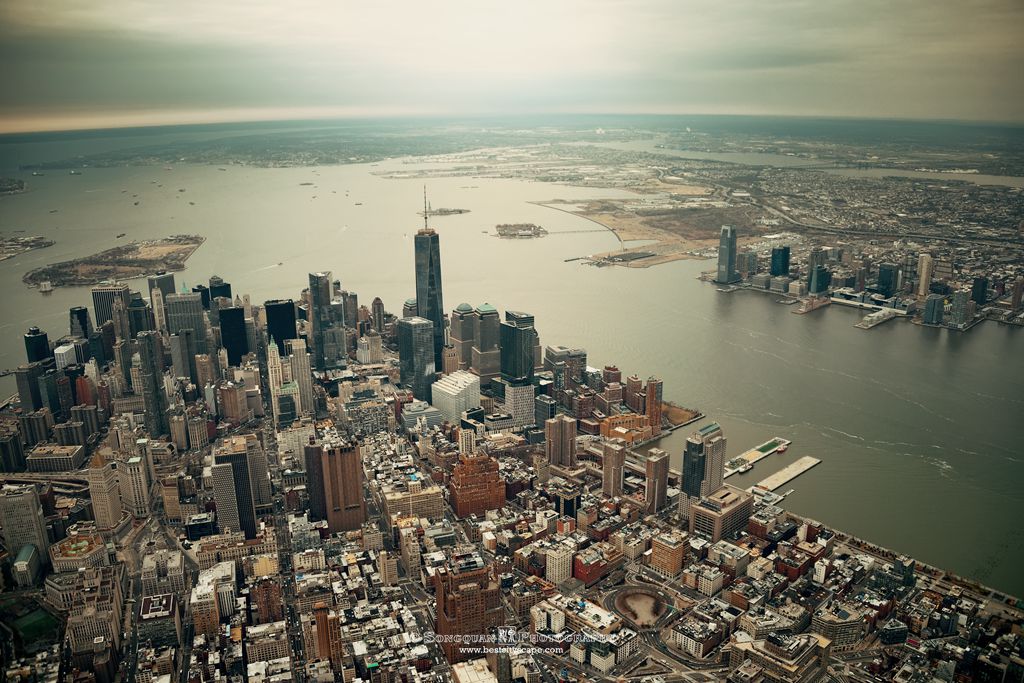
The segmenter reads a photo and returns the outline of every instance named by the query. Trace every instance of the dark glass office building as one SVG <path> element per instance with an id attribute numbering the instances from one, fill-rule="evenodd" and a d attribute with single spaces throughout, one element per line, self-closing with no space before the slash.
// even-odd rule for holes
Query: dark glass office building
<path id="1" fill-rule="evenodd" d="M 741 278 L 736 270 L 737 236 L 736 228 L 732 226 L 721 226 L 716 282 L 724 284 L 738 282 Z"/>
<path id="2" fill-rule="evenodd" d="M 244 307 L 233 307 L 219 308 L 219 319 L 221 334 L 221 343 L 227 352 L 229 364 L 233 366 L 239 365 L 243 356 L 249 352 Z"/>
<path id="3" fill-rule="evenodd" d="M 436 378 L 433 347 L 434 337 L 434 327 L 430 321 L 420 317 L 412 317 L 398 320 L 398 340 L 400 364 L 400 378 L 403 385 L 412 390 L 415 397 L 420 400 L 429 401 L 431 397 L 431 386 Z"/>
<path id="4" fill-rule="evenodd" d="M 532 378 L 534 367 L 534 348 L 536 344 L 536 331 L 534 327 L 534 316 L 516 311 L 506 311 L 506 320 L 501 323 L 500 331 L 501 359 L 501 371 L 502 377 L 508 380 L 523 379 L 528 380 Z"/>
<path id="5" fill-rule="evenodd" d="M 254 539 L 257 534 L 257 521 L 247 452 L 244 450 L 231 452 L 227 451 L 216 452 L 214 456 L 214 464 L 230 464 L 232 472 L 232 480 L 237 508 L 238 520 L 240 528 L 244 533 L 246 539 Z"/>
<path id="6" fill-rule="evenodd" d="M 273 339 L 277 345 L 280 355 L 286 355 L 284 344 L 285 340 L 297 339 L 296 316 L 296 308 L 293 300 L 288 300 L 272 300 L 264 302 L 264 308 L 266 316 L 268 338 Z"/>
<path id="7" fill-rule="evenodd" d="M 771 263 L 770 272 L 771 276 L 786 276 L 789 274 L 790 260 L 790 246 L 783 246 L 781 247 L 773 247 L 771 254 Z"/>
<path id="8" fill-rule="evenodd" d="M 37 327 L 30 327 L 24 337 L 26 356 L 29 363 L 42 361 L 50 357 L 50 352 L 48 335 Z"/>
<path id="9" fill-rule="evenodd" d="M 416 233 L 414 240 L 415 258 L 416 304 L 418 317 L 431 321 L 434 328 L 433 351 L 435 368 L 443 368 L 444 326 L 444 318 L 439 237 L 433 229 L 425 228 Z"/>

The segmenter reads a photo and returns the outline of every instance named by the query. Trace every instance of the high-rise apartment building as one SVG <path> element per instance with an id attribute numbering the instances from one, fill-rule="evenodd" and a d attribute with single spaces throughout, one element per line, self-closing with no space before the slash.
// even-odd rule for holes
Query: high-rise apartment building
<path id="1" fill-rule="evenodd" d="M 944 297 L 940 294 L 928 294 L 925 303 L 923 317 L 923 323 L 933 325 L 941 325 L 943 320 L 945 301 Z"/>
<path id="2" fill-rule="evenodd" d="M 355 443 L 350 443 L 339 440 L 329 440 L 323 444 L 321 454 L 322 486 L 328 528 L 332 533 L 360 529 L 367 516 L 363 483 L 364 475 L 360 447 Z"/>
<path id="3" fill-rule="evenodd" d="M 602 445 L 602 491 L 606 496 L 613 497 L 622 495 L 623 489 L 623 476 L 626 450 L 623 440 L 607 440 Z"/>
<path id="4" fill-rule="evenodd" d="M 576 467 L 576 438 L 577 424 L 575 419 L 565 415 L 561 415 L 546 421 L 545 426 L 545 448 L 548 464 L 571 468 Z"/>
<path id="5" fill-rule="evenodd" d="M 663 508 L 666 502 L 667 494 L 669 467 L 669 454 L 663 450 L 657 448 L 653 448 L 648 451 L 645 467 L 646 482 L 645 497 L 647 505 L 647 514 L 654 514 Z"/>
<path id="6" fill-rule="evenodd" d="M 663 396 L 663 381 L 654 377 L 650 377 L 647 381 L 645 389 L 645 412 L 654 437 L 661 434 L 662 428 Z"/>
<path id="7" fill-rule="evenodd" d="M 951 316 L 951 323 L 958 327 L 965 327 L 970 321 L 970 290 L 962 289 L 954 292 L 952 297 Z"/>
<path id="8" fill-rule="evenodd" d="M 901 285 L 900 278 L 900 271 L 899 266 L 893 263 L 881 263 L 879 266 L 877 284 L 877 290 L 886 298 L 892 297 L 899 289 Z"/>

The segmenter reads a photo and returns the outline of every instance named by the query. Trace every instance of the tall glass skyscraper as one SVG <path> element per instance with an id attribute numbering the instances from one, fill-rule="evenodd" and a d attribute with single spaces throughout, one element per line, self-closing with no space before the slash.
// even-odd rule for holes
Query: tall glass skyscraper
<path id="1" fill-rule="evenodd" d="M 297 339 L 296 314 L 294 302 L 290 299 L 287 300 L 270 300 L 265 302 L 264 307 L 266 319 L 268 337 L 273 339 L 277 345 L 279 354 L 285 355 L 285 340 Z"/>
<path id="2" fill-rule="evenodd" d="M 167 416 L 168 400 L 163 388 L 163 351 L 159 334 L 154 331 L 144 331 L 137 335 L 142 381 L 142 392 L 145 409 L 145 423 L 149 435 L 154 438 L 168 432 L 168 423 Z"/>
<path id="3" fill-rule="evenodd" d="M 532 378 L 535 364 L 534 349 L 539 344 L 536 331 L 534 327 L 534 316 L 525 313 L 514 311 L 506 311 L 506 320 L 500 325 L 500 343 L 501 347 L 500 358 L 502 377 L 508 380 L 521 379 L 528 380 Z"/>
<path id="4" fill-rule="evenodd" d="M 723 284 L 733 283 L 741 280 L 736 269 L 737 235 L 735 227 L 731 226 L 722 226 L 720 236 L 716 282 Z"/>
<path id="5" fill-rule="evenodd" d="M 414 236 L 417 315 L 431 322 L 434 327 L 433 352 L 435 369 L 443 367 L 444 325 L 442 294 L 441 266 L 438 235 L 432 228 L 424 227 Z"/>
<path id="6" fill-rule="evenodd" d="M 128 286 L 123 284 L 101 284 L 92 288 L 92 294 L 95 316 L 95 322 L 98 327 L 108 320 L 113 320 L 114 301 L 119 299 L 126 310 L 130 302 L 130 291 Z"/>
<path id="7" fill-rule="evenodd" d="M 311 325 L 311 334 L 313 361 L 315 369 L 320 370 L 326 369 L 325 350 L 325 341 L 324 337 L 326 329 L 331 326 L 332 317 L 331 310 L 332 290 L 331 271 L 309 273 L 309 294 L 310 292 L 309 318 Z"/>
<path id="8" fill-rule="evenodd" d="M 219 318 L 221 334 L 221 343 L 227 352 L 229 364 L 233 366 L 239 365 L 243 356 L 250 352 L 248 341 L 245 321 L 244 308 L 232 306 L 219 309 Z"/>
<path id="9" fill-rule="evenodd" d="M 773 247 L 771 254 L 771 263 L 770 272 L 771 276 L 785 276 L 789 274 L 790 258 L 790 246 L 782 246 L 780 247 Z"/>
<path id="10" fill-rule="evenodd" d="M 434 339 L 434 330 L 432 322 L 418 316 L 398 320 L 398 340 L 400 364 L 400 379 L 402 384 L 413 391 L 414 397 L 429 402 L 431 385 L 436 377 L 433 343 Z"/>
<path id="11" fill-rule="evenodd" d="M 167 329 L 170 334 L 180 334 L 183 329 L 191 329 L 194 334 L 196 353 L 203 354 L 207 353 L 206 322 L 206 315 L 202 300 L 202 294 L 198 292 L 192 293 L 181 293 L 166 295 L 164 303 L 167 325 Z"/>

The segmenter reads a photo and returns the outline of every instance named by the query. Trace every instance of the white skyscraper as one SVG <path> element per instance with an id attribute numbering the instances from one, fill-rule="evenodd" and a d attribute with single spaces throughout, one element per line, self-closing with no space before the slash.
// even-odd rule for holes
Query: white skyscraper
<path id="1" fill-rule="evenodd" d="M 31 544 L 36 547 L 42 563 L 46 564 L 49 560 L 49 546 L 42 509 L 38 496 L 36 486 L 32 485 L 4 485 L 0 490 L 0 518 L 5 544 L 12 561 L 24 545 Z"/>
<path id="2" fill-rule="evenodd" d="M 57 369 L 60 370 L 77 362 L 77 358 L 74 345 L 70 344 L 65 344 L 54 348 L 54 357 Z"/>
<path id="3" fill-rule="evenodd" d="M 149 515 L 150 502 L 149 477 L 148 468 L 144 459 L 137 455 L 118 465 L 120 494 L 124 505 L 132 516 L 136 518 L 143 518 Z"/>
<path id="4" fill-rule="evenodd" d="M 292 379 L 298 384 L 299 392 L 299 400 L 298 413 L 311 414 L 315 412 L 314 405 L 312 376 L 310 355 L 307 351 L 305 340 L 299 339 L 286 340 L 285 345 L 286 350 L 290 350 L 290 362 Z"/>
<path id="5" fill-rule="evenodd" d="M 513 417 L 513 429 L 519 429 L 535 423 L 535 389 L 532 383 L 528 382 L 524 383 L 511 382 L 506 385 L 505 391 L 504 410 Z"/>
<path id="6" fill-rule="evenodd" d="M 112 462 L 93 463 L 87 471 L 90 498 L 92 502 L 94 518 L 99 529 L 110 529 L 116 527 L 122 515 L 122 500 L 118 480 L 118 474 Z"/>
<path id="7" fill-rule="evenodd" d="M 480 406 L 480 380 L 478 376 L 467 371 L 458 371 L 443 377 L 433 384 L 431 404 L 443 414 L 445 420 L 451 423 L 458 423 L 463 412 Z"/>
<path id="8" fill-rule="evenodd" d="M 561 543 L 557 543 L 547 550 L 546 557 L 545 579 L 557 585 L 571 578 L 572 574 L 572 564 L 573 552 L 571 548 Z"/>
<path id="9" fill-rule="evenodd" d="M 234 476 L 232 464 L 228 463 L 218 463 L 210 467 L 217 512 L 217 527 L 223 533 L 230 531 L 241 531 L 237 498 L 235 488 Z"/>
<path id="10" fill-rule="evenodd" d="M 928 295 L 933 275 L 934 267 L 934 261 L 932 255 L 926 252 L 920 254 L 917 268 L 918 278 L 918 286 L 917 295 L 922 298 Z"/>
<path id="11" fill-rule="evenodd" d="M 268 382 L 272 408 L 274 415 L 275 425 L 278 421 L 278 406 L 277 397 L 283 382 L 283 370 L 279 352 L 276 343 L 271 342 L 268 346 L 267 352 L 268 356 L 267 367 L 268 365 Z"/>
<path id="12" fill-rule="evenodd" d="M 157 330 L 163 338 L 168 336 L 163 292 L 158 288 L 151 289 L 151 305 Z"/>

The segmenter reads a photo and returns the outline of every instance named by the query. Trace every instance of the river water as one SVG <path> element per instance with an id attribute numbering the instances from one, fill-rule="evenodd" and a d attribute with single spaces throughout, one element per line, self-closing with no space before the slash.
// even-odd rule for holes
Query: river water
<path id="1" fill-rule="evenodd" d="M 805 454 L 822 459 L 822 464 L 784 487 L 796 489 L 786 502 L 791 510 L 1018 595 L 1024 594 L 1024 535 L 1020 528 L 1024 488 L 1022 330 L 987 322 L 964 334 L 892 321 L 867 332 L 853 327 L 861 315 L 838 305 L 801 317 L 769 296 L 750 292 L 721 293 L 696 279 L 709 262 L 682 261 L 645 269 L 595 268 L 564 260 L 616 248 L 617 238 L 584 219 L 530 203 L 555 198 L 577 200 L 624 193 L 514 180 L 447 178 L 428 181 L 432 206 L 470 209 L 470 213 L 432 219 L 441 236 L 445 305 L 450 310 L 463 301 L 533 312 L 543 343 L 587 347 L 591 365 L 615 363 L 626 373 L 662 376 L 667 399 L 699 408 L 724 426 L 730 458 L 776 434 L 795 441 L 787 454 L 772 456 L 731 482 L 749 486 Z M 176 280 L 191 286 L 217 273 L 255 301 L 299 295 L 309 271 L 330 270 L 366 304 L 379 295 L 392 312 L 414 293 L 412 236 L 421 224 L 422 180 L 382 180 L 373 173 L 416 167 L 398 160 L 371 165 L 278 169 L 191 166 L 88 169 L 78 177 L 55 172 L 29 178 L 29 192 L 0 198 L 0 229 L 49 236 L 58 244 L 0 263 L 0 368 L 12 368 L 25 360 L 21 336 L 29 325 L 39 325 L 54 338 L 67 331 L 69 306 L 92 303 L 87 288 L 62 288 L 47 296 L 23 286 L 20 277 L 33 267 L 95 252 L 126 241 L 189 232 L 208 238 Z M 538 240 L 500 240 L 485 233 L 501 222 L 535 222 L 552 232 Z M 661 440 L 677 466 L 686 430 Z M 0 380 L 4 396 L 15 392 L 13 377 Z"/>

